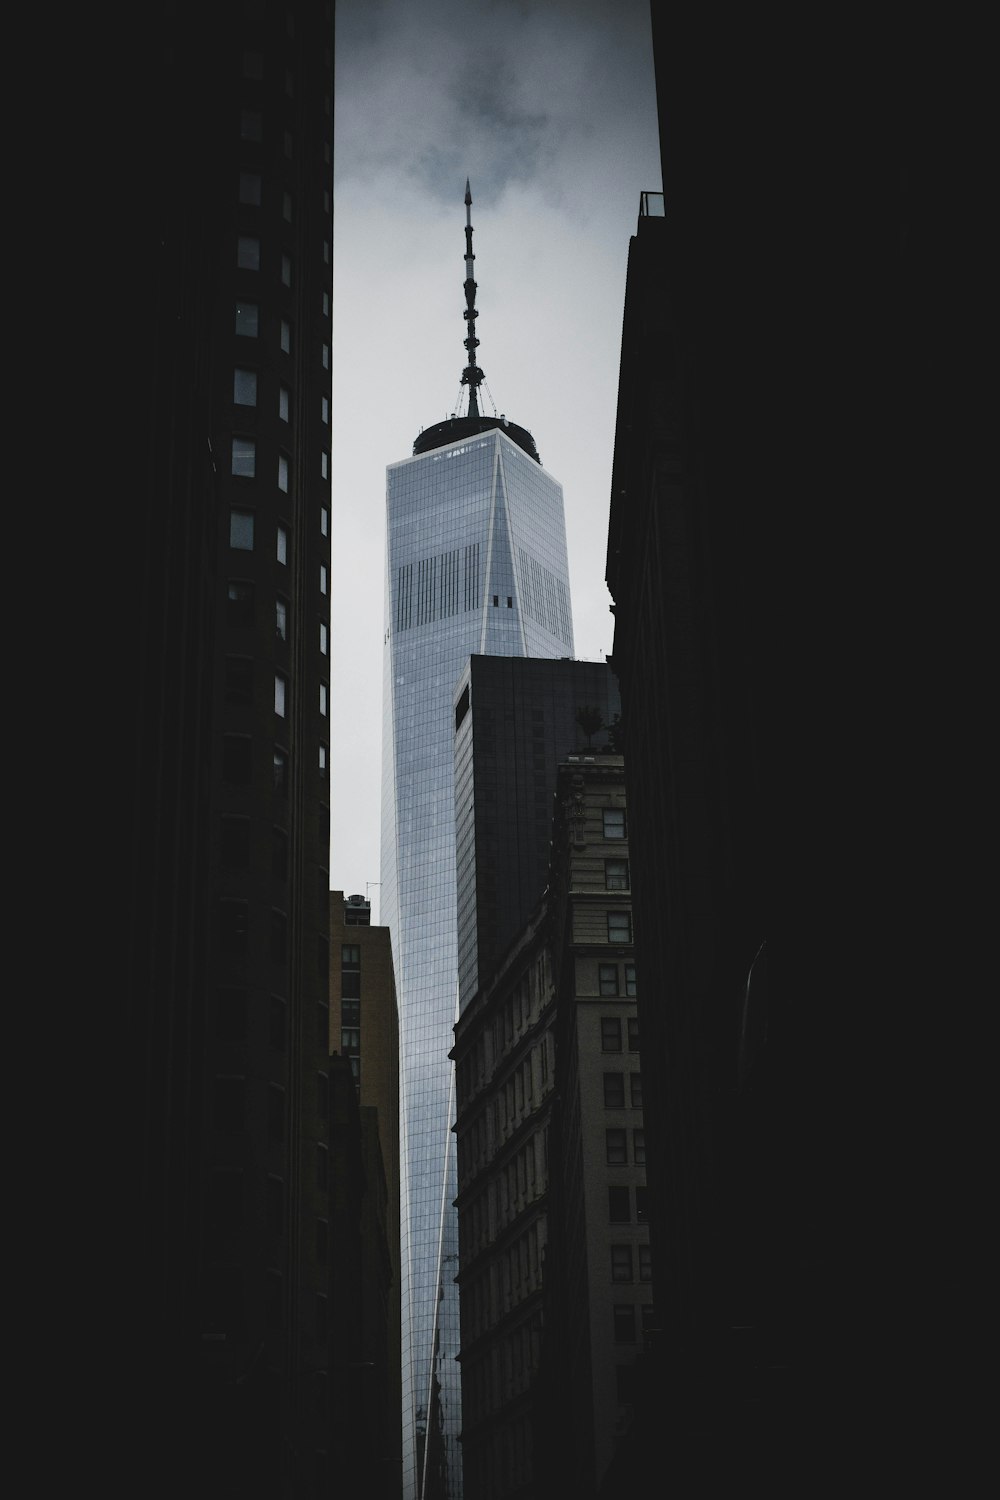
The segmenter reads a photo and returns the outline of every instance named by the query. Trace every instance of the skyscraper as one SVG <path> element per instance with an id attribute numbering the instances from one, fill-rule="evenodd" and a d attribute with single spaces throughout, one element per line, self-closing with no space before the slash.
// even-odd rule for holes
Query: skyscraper
<path id="1" fill-rule="evenodd" d="M 480 412 L 472 242 L 471 193 L 466 183 L 466 325 L 468 410 L 420 433 L 411 456 L 387 470 L 387 562 L 385 597 L 382 847 L 382 919 L 391 930 L 400 1009 L 401 1051 L 401 1237 L 403 1329 L 403 1495 L 461 1494 L 458 1344 L 456 1177 L 452 1125 L 454 1105 L 450 1051 L 457 1008 L 455 821 L 453 750 L 457 685 L 469 655 L 572 657 L 573 636 L 561 485 L 543 469 L 531 433 L 499 416 Z"/>

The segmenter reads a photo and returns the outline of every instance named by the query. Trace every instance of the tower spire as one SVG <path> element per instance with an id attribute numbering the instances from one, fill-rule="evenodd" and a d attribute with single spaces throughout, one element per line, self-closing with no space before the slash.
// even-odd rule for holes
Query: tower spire
<path id="1" fill-rule="evenodd" d="M 477 287 L 473 272 L 474 255 L 472 249 L 472 233 L 471 210 L 472 198 L 470 184 L 467 177 L 465 192 L 466 218 L 465 236 L 466 240 L 466 251 L 465 255 L 466 275 L 464 288 L 467 305 L 463 315 L 467 323 L 467 336 L 463 343 L 469 359 L 461 377 L 461 384 L 469 386 L 469 417 L 479 416 L 478 389 L 485 375 L 476 362 L 475 351 L 479 344 L 475 329 L 477 313 L 475 306 L 475 295 Z"/>

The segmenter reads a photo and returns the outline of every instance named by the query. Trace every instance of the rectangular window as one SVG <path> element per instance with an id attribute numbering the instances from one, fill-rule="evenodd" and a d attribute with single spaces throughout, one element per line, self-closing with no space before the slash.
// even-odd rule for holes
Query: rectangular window
<path id="1" fill-rule="evenodd" d="M 292 199 L 291 194 L 286 191 L 283 193 L 282 206 L 282 216 L 285 221 L 291 223 L 292 221 Z"/>
<path id="2" fill-rule="evenodd" d="M 247 706 L 252 704 L 253 692 L 253 660 L 245 657 L 226 656 L 224 667 L 224 701 L 228 704 L 239 706 Z"/>
<path id="3" fill-rule="evenodd" d="M 287 919 L 284 913 L 272 909 L 270 925 L 270 951 L 272 961 L 279 964 L 284 964 L 287 953 Z"/>
<path id="4" fill-rule="evenodd" d="M 638 1108 L 642 1106 L 642 1089 L 641 1074 L 634 1072 L 630 1074 L 630 1091 L 631 1107 Z"/>
<path id="5" fill-rule="evenodd" d="M 232 440 L 231 471 L 234 476 L 253 478 L 255 474 L 255 441 L 249 437 L 234 436 Z"/>
<path id="6" fill-rule="evenodd" d="M 261 206 L 261 177 L 259 173 L 248 171 L 241 171 L 239 175 L 239 203 L 254 206 Z"/>
<path id="7" fill-rule="evenodd" d="M 342 1020 L 343 1024 L 360 1025 L 360 1000 L 343 998 L 341 1006 Z"/>
<path id="8" fill-rule="evenodd" d="M 327 766 L 327 746 L 320 742 L 319 749 L 319 769 L 321 773 L 325 773 Z"/>
<path id="9" fill-rule="evenodd" d="M 261 79 L 263 75 L 263 69 L 262 54 L 251 51 L 244 51 L 242 59 L 242 69 L 243 77 L 249 79 Z"/>
<path id="10" fill-rule="evenodd" d="M 606 1160 L 609 1165 L 627 1165 L 626 1134 L 625 1129 L 611 1129 L 605 1131 L 606 1139 Z"/>
<path id="11" fill-rule="evenodd" d="M 648 1215 L 647 1190 L 645 1186 L 637 1186 L 635 1190 L 636 1198 L 636 1220 L 640 1223 L 648 1223 Z"/>
<path id="12" fill-rule="evenodd" d="M 285 678 L 281 673 L 276 673 L 274 681 L 274 712 L 281 717 L 286 717 L 286 693 L 287 683 Z"/>
<path id="13" fill-rule="evenodd" d="M 611 1278 L 614 1283 L 631 1283 L 633 1279 L 633 1266 L 632 1249 L 630 1245 L 611 1245 Z"/>
<path id="14" fill-rule="evenodd" d="M 237 268 L 258 271 L 260 267 L 260 241 L 257 237 L 240 235 L 238 239 L 237 256 Z"/>
<path id="15" fill-rule="evenodd" d="M 625 1100 L 624 1073 L 619 1072 L 605 1072 L 603 1076 L 603 1092 L 605 1108 L 624 1108 Z"/>
<path id="16" fill-rule="evenodd" d="M 236 304 L 235 317 L 235 333 L 240 336 L 257 338 L 259 330 L 259 310 L 258 305 L 240 302 Z"/>
<path id="17" fill-rule="evenodd" d="M 621 1025 L 619 1017 L 601 1017 L 601 1043 L 602 1051 L 620 1052 L 622 1048 Z"/>
<path id="18" fill-rule="evenodd" d="M 329 371 L 330 365 L 330 347 L 328 343 L 324 342 L 322 346 L 322 368 Z"/>
<path id="19" fill-rule="evenodd" d="M 276 748 L 273 753 L 273 789 L 279 796 L 286 797 L 288 792 L 288 758 L 285 752 Z"/>
<path id="20" fill-rule="evenodd" d="M 320 644 L 321 654 L 328 655 L 328 628 L 326 622 L 320 620 L 319 624 Z"/>
<path id="21" fill-rule="evenodd" d="M 272 827 L 272 875 L 278 881 L 283 882 L 287 879 L 288 869 L 288 839 L 285 831 L 277 827 Z"/>
<path id="22" fill-rule="evenodd" d="M 635 1343 L 636 1339 L 635 1307 L 629 1303 L 624 1305 L 615 1305 L 613 1310 L 614 1322 L 614 1342 L 619 1343 Z"/>
<path id="23" fill-rule="evenodd" d="M 288 536 L 287 529 L 280 525 L 277 527 L 276 540 L 276 557 L 279 564 L 287 565 L 288 555 Z"/>
<path id="24" fill-rule="evenodd" d="M 220 843 L 220 857 L 222 865 L 227 868 L 240 869 L 248 868 L 250 863 L 250 823 L 247 817 L 223 816 L 221 820 Z"/>
<path id="25" fill-rule="evenodd" d="M 327 506 L 321 506 L 320 513 L 320 518 L 321 534 L 325 537 L 329 534 L 329 512 Z"/>
<path id="26" fill-rule="evenodd" d="M 599 992 L 602 997 L 618 996 L 619 992 L 619 972 L 617 964 L 599 964 Z"/>
<path id="27" fill-rule="evenodd" d="M 286 253 L 282 253 L 281 258 L 281 283 L 287 287 L 291 287 L 292 271 L 291 257 Z"/>
<path id="28" fill-rule="evenodd" d="M 625 1223 L 630 1222 L 629 1188 L 625 1186 L 613 1186 L 608 1188 L 609 1221 L 613 1223 Z"/>
<path id="29" fill-rule="evenodd" d="M 652 1267 L 652 1250 L 649 1244 L 638 1246 L 639 1272 L 639 1280 L 645 1282 L 651 1282 L 653 1278 Z"/>
<path id="30" fill-rule="evenodd" d="M 321 454 L 321 478 L 328 481 L 329 475 L 329 454 L 324 450 Z"/>
<path id="31" fill-rule="evenodd" d="M 645 1153 L 645 1142 L 644 1129 L 633 1129 L 633 1158 L 636 1165 L 644 1165 L 646 1160 Z"/>
<path id="32" fill-rule="evenodd" d="M 321 399 L 321 417 L 324 424 L 329 424 L 329 402 L 327 396 L 323 395 Z"/>
<path id="33" fill-rule="evenodd" d="M 246 953 L 248 945 L 249 921 L 249 907 L 247 902 L 224 898 L 219 900 L 218 913 L 218 928 L 219 940 L 222 951 L 230 955 L 240 955 Z"/>
<path id="34" fill-rule="evenodd" d="M 320 593 L 325 596 L 327 593 L 327 587 L 328 581 L 327 568 L 325 564 L 320 564 Z"/>
<path id="35" fill-rule="evenodd" d="M 241 124 L 240 133 L 243 140 L 258 142 L 262 141 L 262 116 L 260 112 L 251 110 L 242 110 L 241 115 Z"/>
<path id="36" fill-rule="evenodd" d="M 360 1047 L 360 1028 L 356 1027 L 342 1027 L 341 1034 L 341 1048 L 345 1055 L 352 1052 L 357 1052 Z"/>
<path id="37" fill-rule="evenodd" d="M 281 386 L 279 390 L 279 419 L 287 423 L 290 421 L 290 393 L 287 387 Z"/>
<path id="38" fill-rule="evenodd" d="M 282 319 L 280 326 L 280 346 L 283 353 L 290 354 L 291 346 L 291 330 L 289 320 Z"/>
<path id="39" fill-rule="evenodd" d="M 608 840 L 613 839 L 617 840 L 626 838 L 626 825 L 624 809 L 609 808 L 603 810 L 603 830 L 604 838 Z"/>
<path id="40" fill-rule="evenodd" d="M 254 625 L 255 605 L 254 586 L 251 582 L 239 580 L 229 580 L 227 587 L 227 625 L 231 628 L 245 628 Z"/>
<path id="41" fill-rule="evenodd" d="M 223 779 L 230 786 L 244 786 L 250 783 L 252 767 L 251 740 L 249 736 L 237 735 L 224 735 L 223 746 Z"/>
<path id="42" fill-rule="evenodd" d="M 329 317 L 330 313 L 330 300 L 328 292 L 324 291 L 322 294 L 322 312 L 324 317 Z"/>
<path id="43" fill-rule="evenodd" d="M 637 1017 L 630 1017 L 628 1020 L 628 1050 L 634 1052 L 639 1051 L 639 1025 Z"/>
<path id="44" fill-rule="evenodd" d="M 326 683 L 320 683 L 319 688 L 319 711 L 322 716 L 327 716 L 328 710 L 328 689 Z"/>
<path id="45" fill-rule="evenodd" d="M 234 404 L 255 407 L 257 403 L 257 372 L 237 367 L 234 371 L 234 385 L 233 398 Z"/>
<path id="46" fill-rule="evenodd" d="M 287 494 L 289 485 L 289 464 L 287 456 L 283 454 L 279 454 L 278 461 L 278 473 L 277 480 L 279 489 Z"/>
<path id="47" fill-rule="evenodd" d="M 276 635 L 279 640 L 287 640 L 287 604 L 285 600 L 279 597 L 276 600 Z"/>
<path id="48" fill-rule="evenodd" d="M 607 921 L 608 942 L 614 944 L 630 944 L 632 940 L 631 915 L 629 912 L 607 912 Z"/>
<path id="49" fill-rule="evenodd" d="M 323 259 L 325 264 L 330 264 L 330 245 L 329 241 L 325 240 L 323 242 Z"/>
<path id="50" fill-rule="evenodd" d="M 637 993 L 636 976 L 636 965 L 626 963 L 625 969 L 626 995 L 631 998 L 635 998 Z"/>
<path id="51" fill-rule="evenodd" d="M 606 890 L 627 890 L 629 886 L 629 869 L 628 862 L 623 860 L 605 860 L 605 876 Z"/>

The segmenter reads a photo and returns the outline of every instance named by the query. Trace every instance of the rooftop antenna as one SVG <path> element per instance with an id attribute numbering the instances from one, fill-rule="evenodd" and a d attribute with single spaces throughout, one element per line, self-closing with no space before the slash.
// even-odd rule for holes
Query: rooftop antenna
<path id="1" fill-rule="evenodd" d="M 475 297 L 477 286 L 473 273 L 474 255 L 472 249 L 472 233 L 471 210 L 472 198 L 470 185 L 468 177 L 465 191 L 466 219 L 466 251 L 465 255 L 466 275 L 464 288 L 467 305 L 463 315 L 468 325 L 468 335 L 464 341 L 468 356 L 468 362 L 462 374 L 461 383 L 469 386 L 469 417 L 479 417 L 478 389 L 484 378 L 484 373 L 476 362 L 475 351 L 479 344 L 475 331 L 476 310 Z"/>

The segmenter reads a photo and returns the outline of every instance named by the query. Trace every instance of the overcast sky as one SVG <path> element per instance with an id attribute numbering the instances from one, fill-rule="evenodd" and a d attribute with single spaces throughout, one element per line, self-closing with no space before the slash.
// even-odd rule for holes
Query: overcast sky
<path id="1" fill-rule="evenodd" d="M 613 648 L 613 624 L 604 575 L 626 261 L 641 191 L 661 188 L 647 0 L 337 0 L 335 88 L 331 662 L 332 686 L 331 887 L 370 895 L 378 921 L 385 466 L 410 456 L 417 432 L 457 410 L 464 351 L 464 180 L 471 179 L 480 364 L 497 409 L 533 433 L 544 467 L 563 484 L 577 658 L 601 661 Z"/>

